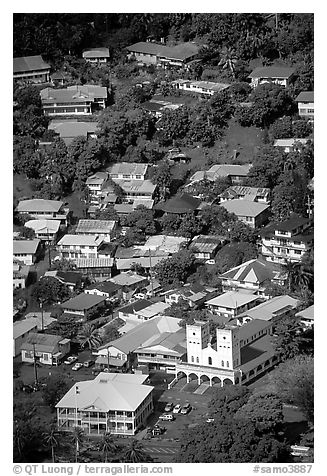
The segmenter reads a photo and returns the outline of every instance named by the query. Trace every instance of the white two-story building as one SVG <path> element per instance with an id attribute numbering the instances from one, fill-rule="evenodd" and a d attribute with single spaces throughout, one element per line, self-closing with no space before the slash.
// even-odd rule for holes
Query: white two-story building
<path id="1" fill-rule="evenodd" d="M 76 260 L 82 258 L 97 258 L 99 248 L 103 241 L 103 238 L 96 235 L 79 235 L 65 234 L 59 241 L 57 245 L 57 250 L 59 251 L 61 259 Z"/>

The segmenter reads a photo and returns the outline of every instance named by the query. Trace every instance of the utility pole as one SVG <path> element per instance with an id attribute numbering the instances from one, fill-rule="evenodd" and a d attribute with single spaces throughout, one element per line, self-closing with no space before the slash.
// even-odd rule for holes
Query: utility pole
<path id="1" fill-rule="evenodd" d="M 35 385 L 38 385 L 38 376 L 37 371 L 36 358 L 35 343 L 31 344 L 33 345 L 33 357 L 34 369 L 35 381 Z"/>
<path id="2" fill-rule="evenodd" d="M 108 373 L 110 373 L 110 351 L 108 346 L 107 351 L 107 359 L 108 369 Z"/>
<path id="3" fill-rule="evenodd" d="M 152 298 L 154 293 L 153 289 L 153 285 L 152 268 L 151 254 L 151 250 L 149 247 L 149 258 L 150 274 L 151 290 L 151 296 Z"/>
<path id="4" fill-rule="evenodd" d="M 275 27 L 277 31 L 278 28 L 278 13 L 275 13 Z"/>
<path id="5" fill-rule="evenodd" d="M 41 299 L 40 301 L 40 306 L 39 304 L 41 311 L 41 329 L 43 333 L 44 327 L 44 318 L 43 307 L 43 303 Z"/>

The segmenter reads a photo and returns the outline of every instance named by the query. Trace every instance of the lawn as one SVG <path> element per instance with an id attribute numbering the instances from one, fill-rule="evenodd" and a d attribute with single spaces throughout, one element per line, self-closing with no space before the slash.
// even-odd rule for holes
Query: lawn
<path id="1" fill-rule="evenodd" d="M 13 195 L 19 200 L 25 197 L 26 198 L 31 198 L 33 194 L 33 192 L 30 186 L 29 181 L 24 175 L 18 174 L 14 174 L 13 177 Z"/>

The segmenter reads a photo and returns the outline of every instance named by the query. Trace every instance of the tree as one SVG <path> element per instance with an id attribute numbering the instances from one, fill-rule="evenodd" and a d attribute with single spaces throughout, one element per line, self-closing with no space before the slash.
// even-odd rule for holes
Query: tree
<path id="1" fill-rule="evenodd" d="M 76 264 L 69 260 L 63 259 L 60 260 L 52 261 L 51 266 L 51 270 L 65 271 L 76 271 Z"/>
<path id="2" fill-rule="evenodd" d="M 107 463 L 110 456 L 116 452 L 118 447 L 115 442 L 110 432 L 106 432 L 102 437 L 100 442 L 99 443 L 98 447 L 102 454 L 104 459 L 104 463 Z"/>
<path id="3" fill-rule="evenodd" d="M 274 337 L 272 338 L 272 342 L 276 355 L 282 360 L 286 360 L 297 356 L 305 351 L 308 344 L 308 339 L 303 331 L 302 326 L 299 319 L 294 315 L 282 318 L 278 321 L 275 327 Z"/>
<path id="4" fill-rule="evenodd" d="M 55 448 L 59 446 L 59 441 L 58 436 L 59 438 L 59 433 L 56 427 L 54 426 L 50 428 L 48 432 L 43 433 L 44 444 L 49 448 L 50 447 L 51 449 L 52 463 L 55 463 Z"/>
<path id="5" fill-rule="evenodd" d="M 235 79 L 235 66 L 237 62 L 238 59 L 235 50 L 226 46 L 224 46 L 221 51 L 220 56 L 220 62 L 219 60 L 218 66 L 222 66 L 224 70 L 225 69 L 229 69 L 231 73 L 233 78 Z"/>
<path id="6" fill-rule="evenodd" d="M 91 351 L 95 349 L 101 345 L 102 340 L 100 335 L 99 334 L 99 330 L 95 328 L 95 326 L 89 323 L 86 323 L 81 330 L 81 332 L 78 336 L 79 339 L 81 343 L 82 348 L 83 348 L 87 345 L 88 347 Z"/>
<path id="7" fill-rule="evenodd" d="M 187 213 L 182 217 L 178 231 L 179 235 L 190 239 L 197 235 L 201 234 L 204 225 L 203 224 L 202 220 L 193 213 Z"/>
<path id="8" fill-rule="evenodd" d="M 172 183 L 173 179 L 171 172 L 171 167 L 168 162 L 164 162 L 154 168 L 150 178 L 153 183 L 157 185 L 159 194 L 159 201 L 165 201 L 170 196 Z"/>
<path id="9" fill-rule="evenodd" d="M 215 418 L 220 419 L 228 418 L 236 413 L 242 406 L 246 404 L 251 395 L 249 391 L 246 387 L 236 386 L 226 386 L 221 389 L 216 390 L 214 394 L 208 404 L 210 415 L 214 416 Z"/>
<path id="10" fill-rule="evenodd" d="M 19 232 L 19 236 L 28 239 L 34 239 L 35 237 L 35 233 L 34 229 L 24 226 L 20 226 L 17 231 Z"/>
<path id="11" fill-rule="evenodd" d="M 255 393 L 250 396 L 247 402 L 239 408 L 235 414 L 235 418 L 246 421 L 254 422 L 256 426 L 262 433 L 271 432 L 275 434 L 282 430 L 284 418 L 283 411 L 283 405 L 279 397 L 273 393 Z"/>
<path id="12" fill-rule="evenodd" d="M 233 242 L 251 243 L 255 244 L 257 238 L 257 234 L 250 226 L 238 220 L 237 221 L 233 221 L 228 224 L 228 233 L 229 239 Z"/>
<path id="13" fill-rule="evenodd" d="M 50 276 L 46 276 L 39 280 L 35 285 L 32 292 L 32 295 L 36 300 L 41 301 L 47 304 L 50 304 L 64 301 L 66 299 L 70 296 L 70 292 L 67 286 L 62 283 L 55 278 Z"/>
<path id="14" fill-rule="evenodd" d="M 307 186 L 308 182 L 306 176 L 301 175 L 295 170 L 287 170 L 281 174 L 278 180 L 278 183 L 273 190 L 272 195 L 271 209 L 273 217 L 276 221 L 282 221 L 288 218 L 294 212 L 303 215 L 306 213 L 306 201 L 308 194 Z M 286 164 L 290 162 L 285 162 Z"/>
<path id="15" fill-rule="evenodd" d="M 164 110 L 160 119 L 160 141 L 164 145 L 168 145 L 172 144 L 174 140 L 184 140 L 188 133 L 191 124 L 190 115 L 190 109 L 186 106 L 182 106 L 175 110 Z M 157 122 L 157 130 L 159 124 Z"/>
<path id="16" fill-rule="evenodd" d="M 73 443 L 75 447 L 75 463 L 77 463 L 80 452 L 81 447 L 83 444 L 85 436 L 84 431 L 81 427 L 77 426 L 75 426 L 71 435 L 71 440 Z"/>
<path id="17" fill-rule="evenodd" d="M 220 273 L 223 273 L 234 267 L 238 266 L 243 263 L 247 261 L 258 257 L 258 251 L 255 245 L 251 243 L 241 243 L 231 243 L 224 246 L 219 250 L 216 256 L 216 265 Z"/>
<path id="18" fill-rule="evenodd" d="M 49 406 L 52 412 L 55 410 L 55 406 L 67 392 L 70 389 L 68 381 L 64 377 L 60 375 L 56 376 L 51 374 L 51 377 L 47 377 L 44 382 L 46 385 L 42 389 L 42 397 L 45 403 L 45 404 Z"/>
<path id="19" fill-rule="evenodd" d="M 280 364 L 272 373 L 269 377 L 270 382 L 275 388 L 277 393 L 284 402 L 296 405 L 303 411 L 310 422 L 313 422 L 314 414 L 314 362 L 313 357 L 301 355 Z"/>
<path id="20" fill-rule="evenodd" d="M 245 186 L 260 187 L 266 187 L 271 188 L 275 187 L 281 174 L 284 172 L 285 156 L 277 147 L 269 146 L 263 146 L 254 157 L 253 161 L 253 165 L 249 172 L 244 184 Z"/>
<path id="21" fill-rule="evenodd" d="M 154 271 L 157 278 L 162 286 L 166 286 L 171 285 L 174 283 L 184 283 L 189 275 L 194 271 L 195 267 L 195 258 L 192 252 L 188 250 L 182 250 L 170 257 L 160 262 L 154 267 Z"/>
<path id="22" fill-rule="evenodd" d="M 282 117 L 277 119 L 271 126 L 269 131 L 271 134 L 273 139 L 278 139 L 294 137 L 303 137 L 301 136 L 293 136 L 293 131 L 292 118 L 289 116 L 284 116 Z"/>
<path id="23" fill-rule="evenodd" d="M 141 442 L 137 440 L 132 440 L 132 441 L 125 449 L 123 453 L 123 461 L 127 463 L 139 463 L 152 461 L 151 457 L 147 454 L 146 454 L 143 446 Z"/>
<path id="24" fill-rule="evenodd" d="M 134 228 L 138 232 L 151 235 L 156 233 L 156 224 L 154 220 L 154 212 L 151 210 L 141 205 L 140 205 L 129 215 L 126 218 L 124 224 L 126 226 Z"/>

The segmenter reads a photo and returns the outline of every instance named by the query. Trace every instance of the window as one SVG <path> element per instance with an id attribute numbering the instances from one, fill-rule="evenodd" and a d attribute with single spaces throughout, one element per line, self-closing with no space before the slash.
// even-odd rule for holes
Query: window
<path id="1" fill-rule="evenodd" d="M 301 250 L 294 250 L 294 254 L 301 255 Z"/>
<path id="2" fill-rule="evenodd" d="M 211 365 L 212 365 L 212 358 L 210 357 L 208 357 L 208 364 Z"/>
<path id="3" fill-rule="evenodd" d="M 226 366 L 229 367 L 229 361 L 226 361 Z"/>
<path id="4" fill-rule="evenodd" d="M 196 357 L 196 363 L 199 363 L 199 357 Z"/>
<path id="5" fill-rule="evenodd" d="M 310 113 L 314 113 L 314 109 L 308 109 L 307 112 Z"/>
<path id="6" fill-rule="evenodd" d="M 194 362 L 194 358 L 195 357 L 191 356 L 191 362 Z"/>
<path id="7" fill-rule="evenodd" d="M 221 366 L 224 367 L 224 361 L 222 360 L 221 362 Z"/>

